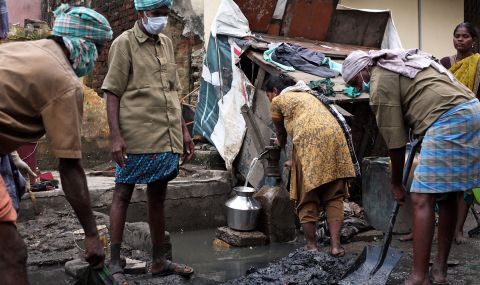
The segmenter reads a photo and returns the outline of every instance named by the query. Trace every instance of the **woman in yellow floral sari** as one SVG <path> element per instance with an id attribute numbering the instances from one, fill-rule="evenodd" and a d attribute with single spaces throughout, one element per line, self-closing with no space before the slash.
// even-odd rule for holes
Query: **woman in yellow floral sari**
<path id="1" fill-rule="evenodd" d="M 456 28 L 455 27 L 453 40 L 454 46 L 457 51 L 455 55 L 445 57 L 440 60 L 441 63 L 454 74 L 456 78 L 476 94 L 478 94 L 480 82 L 480 70 L 479 66 L 480 62 L 480 54 L 475 53 L 475 44 L 478 40 L 478 33 L 474 26 L 467 22 L 459 24 Z"/>
<path id="2" fill-rule="evenodd" d="M 479 97 L 480 73 L 480 54 L 475 52 L 475 45 L 478 41 L 478 33 L 474 26 L 467 22 L 465 22 L 460 24 L 455 28 L 453 36 L 453 43 L 457 53 L 452 56 L 442 58 L 441 63 L 453 73 L 457 79 L 471 90 Z M 457 221 L 455 235 L 455 241 L 458 245 L 466 240 L 463 234 L 463 228 L 469 209 L 473 202 L 473 196 L 470 190 L 466 192 L 458 195 L 458 204 Z"/>
<path id="3" fill-rule="evenodd" d="M 353 162 L 346 138 L 339 123 L 326 106 L 312 94 L 308 93 L 309 89 L 302 81 L 297 84 L 287 77 L 271 76 L 266 83 L 266 93 L 271 103 L 272 120 L 275 126 L 278 140 L 281 147 L 286 146 L 287 134 L 292 138 L 293 146 L 291 172 L 290 197 L 297 202 L 297 211 L 306 239 L 306 249 L 313 251 L 318 250 L 315 233 L 316 229 L 316 223 L 319 219 L 319 212 L 324 209 L 327 216 L 327 221 L 330 231 L 330 255 L 335 256 L 342 256 L 346 253 L 340 242 L 340 230 L 343 223 L 343 198 L 347 194 L 346 179 L 356 176 Z"/>

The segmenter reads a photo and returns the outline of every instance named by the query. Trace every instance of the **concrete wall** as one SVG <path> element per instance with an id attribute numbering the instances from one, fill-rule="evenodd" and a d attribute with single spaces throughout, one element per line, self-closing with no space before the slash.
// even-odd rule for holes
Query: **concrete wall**
<path id="1" fill-rule="evenodd" d="M 404 0 L 400 1 L 396 0 L 341 0 L 339 4 L 355 8 L 378 9 L 388 9 L 392 10 L 394 22 L 399 32 L 404 48 L 416 48 L 420 47 L 424 50 L 433 54 L 438 57 L 448 56 L 455 52 L 452 42 L 452 36 L 454 27 L 464 19 L 464 0 Z M 419 20 L 418 13 L 419 2 L 421 7 L 421 42 L 419 42 Z"/>
<path id="2" fill-rule="evenodd" d="M 9 24 L 20 24 L 22 27 L 24 24 L 24 20 L 28 18 L 31 19 L 41 19 L 41 4 L 42 0 L 6 0 L 9 17 Z"/>
<path id="3" fill-rule="evenodd" d="M 175 232 L 185 230 L 197 230 L 213 228 L 226 225 L 226 212 L 225 203 L 229 198 L 232 190 L 231 186 L 230 173 L 226 171 L 210 170 L 200 170 L 187 177 L 178 177 L 169 183 L 165 204 L 166 231 Z M 90 193 L 90 198 L 93 210 L 108 214 L 111 206 L 114 184 L 114 177 L 87 176 L 87 181 Z M 64 192 L 60 189 L 35 193 L 37 206 L 40 211 L 47 209 L 55 211 L 69 211 L 71 207 L 65 198 Z M 147 197 L 145 185 L 140 185 L 134 190 L 127 214 L 127 222 L 147 222 Z M 22 197 L 19 221 L 34 219 L 34 207 L 28 193 Z"/>
<path id="4" fill-rule="evenodd" d="M 204 20 L 205 42 L 205 46 L 207 46 L 210 33 L 210 29 L 214 18 L 217 12 L 217 10 L 222 0 L 208 0 L 204 2 Z"/>
<path id="5" fill-rule="evenodd" d="M 423 49 L 432 53 L 439 58 L 450 55 L 455 54 L 455 50 L 453 46 L 453 30 L 458 24 L 464 21 L 464 0 L 424 0 L 422 10 L 422 49 Z"/>

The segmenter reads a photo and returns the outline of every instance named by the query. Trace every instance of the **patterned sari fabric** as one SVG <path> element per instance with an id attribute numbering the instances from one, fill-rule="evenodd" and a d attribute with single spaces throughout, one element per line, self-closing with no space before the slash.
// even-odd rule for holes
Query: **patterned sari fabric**
<path id="1" fill-rule="evenodd" d="M 438 194 L 450 192 L 465 191 L 480 186 L 480 102 L 476 99 L 472 99 L 453 108 L 441 116 L 428 130 L 423 138 L 422 147 L 420 154 L 419 163 L 414 173 L 414 178 L 411 188 L 411 192 L 420 193 L 434 193 Z"/>
<path id="2" fill-rule="evenodd" d="M 478 68 L 480 61 L 480 54 L 476 53 L 454 64 L 449 70 L 454 74 L 457 79 L 476 94 L 477 94 L 480 81 L 480 69 Z"/>
<path id="3" fill-rule="evenodd" d="M 341 178 L 352 178 L 356 176 L 355 170 L 349 150 L 348 144 L 340 125 L 324 104 L 308 92 L 285 92 L 273 99 L 271 108 L 273 120 L 283 119 L 288 134 L 292 137 L 293 145 L 293 150 L 290 192 L 291 199 L 298 200 L 302 192 L 308 192 L 322 185 Z"/>
<path id="4" fill-rule="evenodd" d="M 127 160 L 126 165 L 123 169 L 117 165 L 116 170 L 116 177 L 115 182 L 125 184 L 148 184 L 157 181 L 169 181 L 173 179 L 178 175 L 179 169 L 179 163 L 180 155 L 172 152 L 164 152 L 166 153 L 148 154 L 129 154 Z"/>

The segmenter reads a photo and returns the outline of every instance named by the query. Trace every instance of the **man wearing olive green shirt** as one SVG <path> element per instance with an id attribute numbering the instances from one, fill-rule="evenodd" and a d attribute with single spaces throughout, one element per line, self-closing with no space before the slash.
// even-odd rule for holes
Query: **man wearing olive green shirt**
<path id="1" fill-rule="evenodd" d="M 405 200 L 406 191 L 402 181 L 405 153 L 405 146 L 408 141 L 409 128 L 414 136 L 423 137 L 419 159 L 410 189 L 413 212 L 413 270 L 405 285 L 448 284 L 447 275 L 447 262 L 455 230 L 457 207 L 457 193 L 480 186 L 480 103 L 473 93 L 459 82 L 442 66 L 429 55 L 418 50 L 380 50 L 367 53 L 360 51 L 352 52 L 343 63 L 342 75 L 347 84 L 370 93 L 370 106 L 375 114 L 378 127 L 388 147 L 391 160 L 391 188 L 393 198 L 402 205 Z M 437 253 L 429 274 L 430 254 L 435 225 L 434 204 L 439 204 L 438 241 Z"/>
<path id="2" fill-rule="evenodd" d="M 189 133 L 182 118 L 180 101 L 176 90 L 180 89 L 171 39 L 160 33 L 166 25 L 172 1 L 164 0 L 134 0 L 139 19 L 132 29 L 125 31 L 113 42 L 109 52 L 109 69 L 102 86 L 107 95 L 107 108 L 113 157 L 117 164 L 115 186 L 110 216 L 111 228 L 111 253 L 110 270 L 119 284 L 127 284 L 120 261 L 120 249 L 128 205 L 133 191 L 136 184 L 147 184 L 148 208 L 148 217 L 152 241 L 152 273 L 161 275 L 176 274 L 188 276 L 194 273 L 191 267 L 166 260 L 162 255 L 165 228 L 164 203 L 168 182 L 177 176 L 178 172 L 180 155 L 186 155 L 186 160 L 191 159 L 194 151 L 194 146 Z"/>

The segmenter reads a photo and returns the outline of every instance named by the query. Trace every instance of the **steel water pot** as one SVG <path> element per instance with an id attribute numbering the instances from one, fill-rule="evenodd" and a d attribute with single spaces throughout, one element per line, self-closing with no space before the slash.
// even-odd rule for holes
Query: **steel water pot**
<path id="1" fill-rule="evenodd" d="M 232 188 L 236 195 L 232 198 L 228 200 L 225 204 L 227 208 L 227 222 L 229 227 L 235 230 L 242 231 L 250 231 L 256 228 L 261 208 L 260 204 L 253 196 L 255 189 L 250 187 L 239 186 Z"/>

